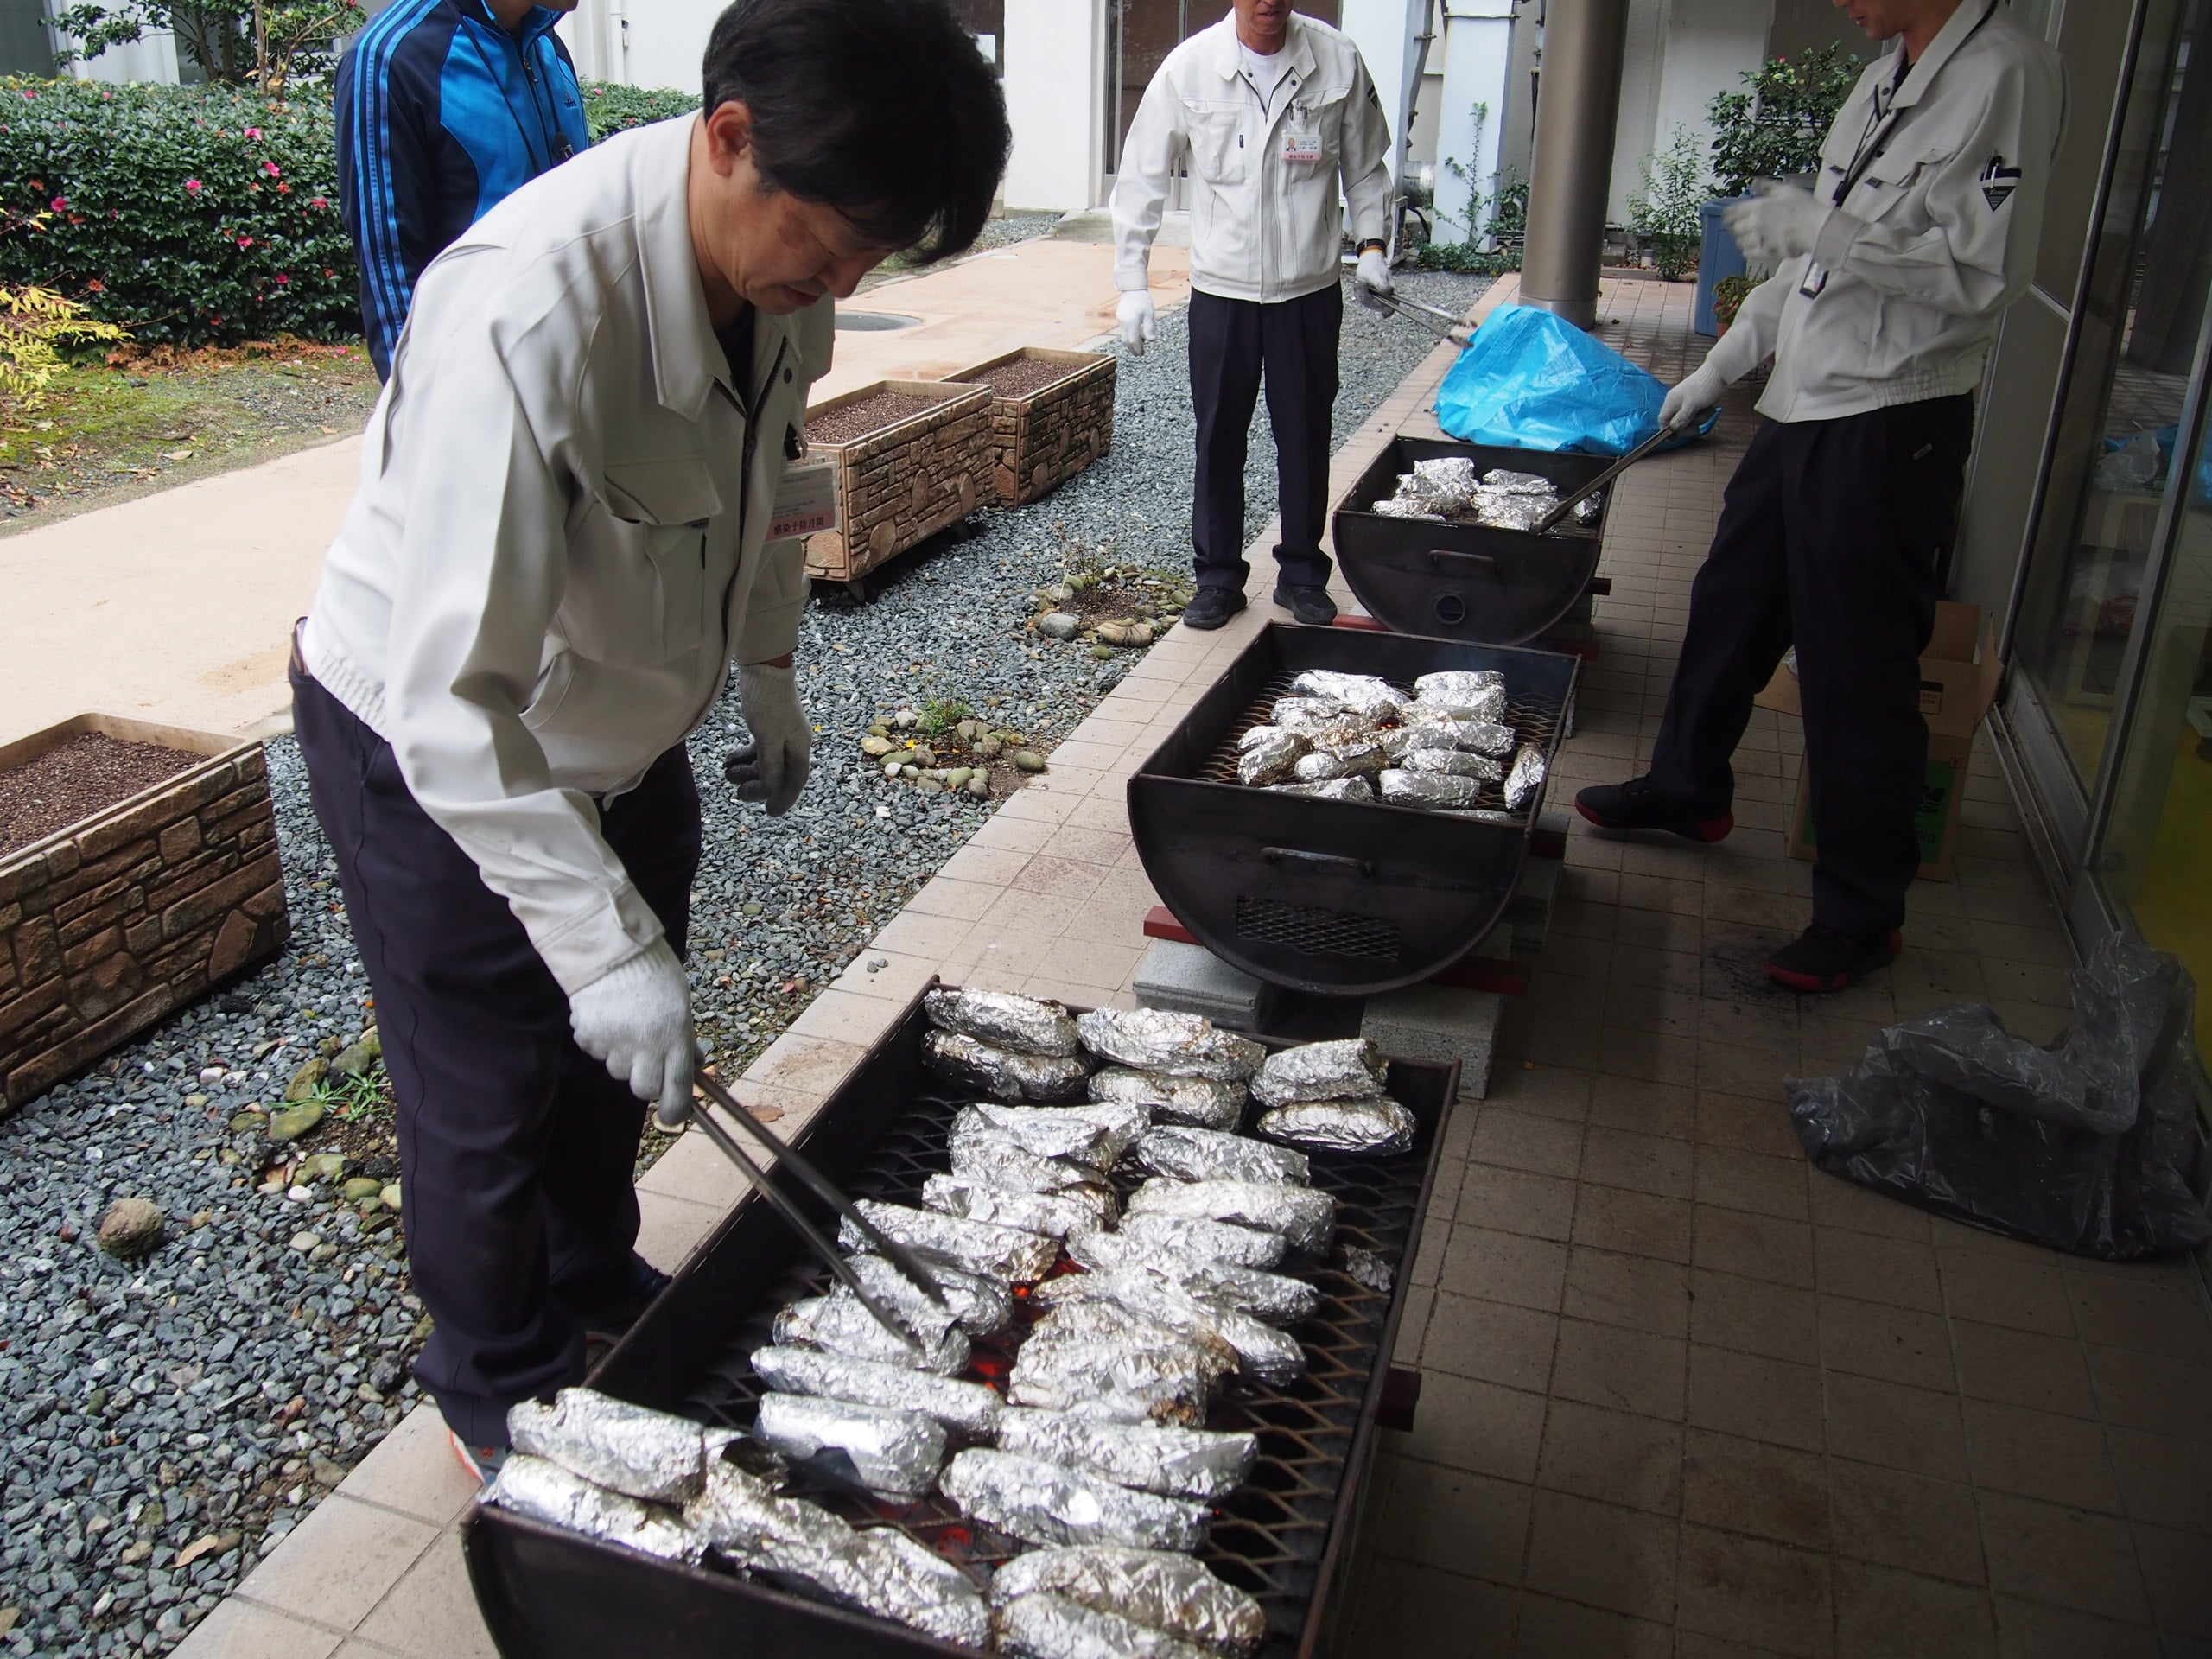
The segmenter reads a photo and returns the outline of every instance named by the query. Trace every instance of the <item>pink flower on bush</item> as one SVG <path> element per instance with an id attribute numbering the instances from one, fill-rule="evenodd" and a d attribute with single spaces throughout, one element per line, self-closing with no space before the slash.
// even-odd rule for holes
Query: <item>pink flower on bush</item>
<path id="1" fill-rule="evenodd" d="M 257 142 L 263 137 L 262 130 L 257 127 L 248 127 L 244 130 L 243 136 L 246 140 Z"/>
<path id="2" fill-rule="evenodd" d="M 289 284 L 289 279 L 288 275 L 283 273 L 277 273 L 275 278 L 276 283 L 281 286 Z"/>
<path id="3" fill-rule="evenodd" d="M 274 178 L 281 176 L 280 169 L 276 164 L 272 162 L 264 161 L 261 165 L 260 170 L 267 176 Z"/>
<path id="4" fill-rule="evenodd" d="M 202 182 L 195 177 L 185 180 L 184 186 L 188 193 L 196 195 L 204 188 Z"/>
<path id="5" fill-rule="evenodd" d="M 310 199 L 308 204 L 309 207 L 319 210 L 327 209 L 329 203 L 326 197 L 319 195 Z"/>
<path id="6" fill-rule="evenodd" d="M 241 250 L 250 249 L 253 245 L 255 239 L 248 235 L 240 235 L 236 238 L 236 245 Z"/>
<path id="7" fill-rule="evenodd" d="M 67 208 L 67 201 L 66 196 L 57 195 L 52 199 L 50 205 L 51 210 L 57 213 L 66 212 Z"/>

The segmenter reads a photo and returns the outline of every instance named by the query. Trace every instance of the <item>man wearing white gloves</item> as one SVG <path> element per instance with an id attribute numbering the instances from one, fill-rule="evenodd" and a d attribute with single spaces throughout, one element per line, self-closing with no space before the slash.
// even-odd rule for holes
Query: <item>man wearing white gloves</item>
<path id="1" fill-rule="evenodd" d="M 1336 613 L 1325 589 L 1332 563 L 1322 550 L 1341 312 L 1339 182 L 1359 249 L 1356 281 L 1386 296 L 1393 288 L 1384 251 L 1389 136 L 1380 101 L 1355 45 L 1338 31 L 1293 12 L 1288 0 L 1235 0 L 1233 14 L 1171 51 L 1148 86 L 1125 142 L 1112 200 L 1121 339 L 1139 353 L 1154 336 L 1147 263 L 1176 168 L 1187 159 L 1192 197 L 1192 286 L 1188 334 L 1198 448 L 1192 528 L 1198 590 L 1183 619 L 1192 628 L 1216 629 L 1245 606 L 1244 474 L 1248 431 L 1263 377 L 1278 457 L 1281 531 L 1274 601 L 1305 624 L 1326 625 Z"/>
<path id="2" fill-rule="evenodd" d="M 1763 181 L 1757 198 L 1731 209 L 1727 222 L 1753 265 L 1771 268 L 1703 364 L 1669 393 L 1661 419 L 1684 428 L 1771 353 L 1776 366 L 1758 410 L 1766 416 L 1731 481 L 1710 552 L 1694 582 L 1686 638 L 1648 775 L 1577 795 L 1580 815 L 1608 830 L 1658 830 L 1709 842 L 1732 829 L 1732 756 L 1758 692 L 1794 643 L 1818 847 L 1811 926 L 1765 964 L 1777 982 L 1804 992 L 1837 991 L 1898 954 L 1907 891 L 1921 861 L 1914 822 L 1923 789 L 1927 730 L 1919 711 L 1917 660 L 1931 633 L 1942 555 L 1953 535 L 1973 429 L 1973 400 L 2001 314 L 2029 285 L 2066 99 L 2057 55 L 2012 22 L 1999 0 L 1852 0 L 1851 11 L 1873 39 L 1898 44 L 1869 67 L 1836 117 L 1810 192 Z"/>
<path id="3" fill-rule="evenodd" d="M 791 659 L 807 586 L 798 541 L 822 480 L 802 462 L 808 389 L 830 365 L 832 306 L 887 253 L 920 243 L 925 261 L 963 250 L 987 220 L 1009 142 L 998 85 L 942 0 L 736 0 L 714 28 L 703 64 L 704 112 L 622 134 L 518 190 L 425 270 L 365 440 L 361 482 L 293 653 L 296 727 L 370 985 L 395 1093 L 412 1282 L 436 1323 L 416 1372 L 440 1405 L 463 1459 L 482 1475 L 503 1458 L 508 1406 L 582 1377 L 586 1333 L 622 1330 L 664 1281 L 637 1256 L 632 1170 L 646 1102 L 673 1128 L 690 1110 L 695 1041 L 683 953 L 702 813 L 683 742 L 715 706 L 734 657 L 748 744 L 724 764 L 738 798 L 783 813 L 806 783 L 810 741 Z"/>

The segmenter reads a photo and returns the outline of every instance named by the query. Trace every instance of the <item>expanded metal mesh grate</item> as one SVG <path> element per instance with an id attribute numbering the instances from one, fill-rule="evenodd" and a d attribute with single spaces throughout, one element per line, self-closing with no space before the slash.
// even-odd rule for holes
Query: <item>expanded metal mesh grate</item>
<path id="1" fill-rule="evenodd" d="M 1249 894 L 1236 896 L 1235 925 L 1238 938 L 1255 944 L 1271 944 L 1308 954 L 1340 956 L 1389 963 L 1396 961 L 1401 952 L 1401 931 L 1395 923 L 1384 918 L 1312 906 L 1293 905 Z"/>
<path id="2" fill-rule="evenodd" d="M 1392 1295 L 1359 1283 L 1337 1265 L 1345 1244 L 1376 1254 L 1401 1274 L 1411 1266 L 1404 1258 L 1428 1154 L 1425 1143 L 1399 1156 L 1378 1159 L 1312 1156 L 1313 1183 L 1338 1199 L 1338 1230 L 1327 1263 L 1291 1258 L 1281 1270 L 1307 1279 L 1322 1294 L 1319 1312 L 1295 1332 L 1307 1353 L 1306 1374 L 1287 1388 L 1275 1389 L 1240 1377 L 1227 1380 L 1205 1426 L 1257 1433 L 1261 1453 L 1250 1478 L 1217 1506 L 1209 1540 L 1197 1556 L 1221 1578 L 1255 1594 L 1267 1611 L 1270 1634 L 1259 1659 L 1281 1659 L 1296 1651 L 1370 1376 L 1389 1358 L 1378 1350 Z M 774 1313 L 791 1300 L 827 1292 L 830 1275 L 801 1254 L 696 1383 L 683 1408 L 687 1414 L 734 1428 L 750 1428 L 762 1389 L 749 1355 L 768 1342 Z M 927 1176 L 950 1169 L 945 1141 L 958 1102 L 925 1096 L 894 1121 L 844 1186 L 852 1196 L 917 1205 Z M 970 1521 L 937 1495 L 912 1506 L 886 1503 L 812 1484 L 807 1494 L 854 1522 L 893 1524 L 955 1563 L 996 1567 L 1027 1547 Z M 1015 1343 L 1004 1339 L 976 1343 L 971 1375 L 997 1384 L 1010 1368 Z M 1017 1313 L 1017 1331 L 1025 1332 L 1035 1314 L 1025 1306 Z M 1135 1183 L 1116 1178 L 1124 1196 Z"/>
<path id="3" fill-rule="evenodd" d="M 1286 670 L 1271 677 L 1262 692 L 1232 723 L 1193 776 L 1203 780 L 1238 785 L 1238 742 L 1245 732 L 1269 721 L 1276 701 L 1288 693 L 1297 671 Z M 1548 755 L 1552 753 L 1563 720 L 1563 708 L 1555 699 L 1514 691 L 1509 683 L 1506 723 L 1511 726 L 1519 742 L 1537 744 Z M 1502 781 L 1484 782 L 1473 809 L 1506 810 Z M 1392 681 L 1395 688 L 1410 698 L 1414 687 Z M 1503 760 L 1510 767 L 1510 755 Z"/>

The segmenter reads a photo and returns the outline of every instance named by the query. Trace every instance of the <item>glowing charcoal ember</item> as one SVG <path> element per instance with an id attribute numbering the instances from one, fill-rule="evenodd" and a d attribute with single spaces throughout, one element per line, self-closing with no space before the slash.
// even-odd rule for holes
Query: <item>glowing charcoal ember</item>
<path id="1" fill-rule="evenodd" d="M 1061 1004 L 1014 994 L 979 990 L 938 990 L 931 991 L 925 998 L 925 1014 L 936 1027 L 1001 1050 L 1037 1056 L 1069 1057 L 1077 1053 L 1077 1039 L 1074 1020 Z"/>
<path id="2" fill-rule="evenodd" d="M 772 1346 L 755 1350 L 750 1358 L 757 1374 L 770 1388 L 789 1393 L 811 1395 L 890 1408 L 918 1411 L 971 1438 L 987 1439 L 994 1435 L 1003 1402 L 996 1394 L 981 1383 L 944 1377 L 810 1348 Z"/>
<path id="3" fill-rule="evenodd" d="M 1029 1542 L 1047 1545 L 1105 1543 L 1149 1548 L 1192 1550 L 1202 1542 L 1211 1516 L 1198 1504 L 1133 1491 L 1094 1476 L 1016 1454 L 975 1447 L 957 1454 L 944 1471 L 939 1489 L 964 1515 Z"/>

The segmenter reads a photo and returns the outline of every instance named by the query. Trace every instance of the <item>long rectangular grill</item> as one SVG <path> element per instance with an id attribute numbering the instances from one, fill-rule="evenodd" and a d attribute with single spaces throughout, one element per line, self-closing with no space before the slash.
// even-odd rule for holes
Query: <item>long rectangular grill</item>
<path id="1" fill-rule="evenodd" d="M 1307 1373 L 1288 1389 L 1268 1388 L 1241 1378 L 1216 1402 L 1207 1427 L 1255 1432 L 1262 1451 L 1250 1479 L 1216 1507 L 1217 1517 L 1198 1558 L 1223 1579 L 1255 1594 L 1268 1610 L 1271 1633 L 1262 1659 L 1279 1659 L 1296 1652 L 1352 1440 L 1392 1300 L 1331 1265 L 1310 1276 L 1323 1299 L 1318 1314 L 1296 1332 L 1308 1356 Z M 1426 1148 L 1382 1160 L 1315 1159 L 1313 1182 L 1338 1200 L 1336 1252 L 1347 1243 L 1397 1263 L 1404 1252 L 1427 1162 Z M 791 1300 L 827 1292 L 830 1275 L 798 1257 L 713 1361 L 679 1408 L 687 1415 L 733 1428 L 749 1428 L 763 1388 L 748 1357 L 768 1341 L 774 1313 Z M 853 1196 L 918 1205 L 927 1176 L 950 1169 L 945 1141 L 958 1101 L 925 1095 L 886 1132 L 847 1186 Z M 938 1495 L 911 1506 L 874 1502 L 816 1484 L 805 1494 L 852 1522 L 893 1525 L 949 1560 L 996 1567 L 1027 1547 L 970 1521 Z M 974 1365 L 985 1378 L 999 1381 L 1012 1365 L 1016 1338 L 976 1343 Z M 1025 1306 L 1017 1313 L 1017 1332 L 1025 1335 L 1036 1313 Z M 1115 1184 L 1125 1198 L 1135 1183 L 1117 1177 Z"/>

